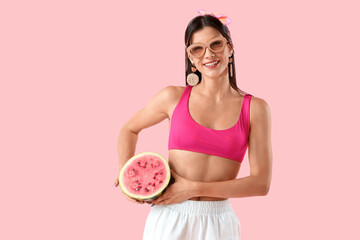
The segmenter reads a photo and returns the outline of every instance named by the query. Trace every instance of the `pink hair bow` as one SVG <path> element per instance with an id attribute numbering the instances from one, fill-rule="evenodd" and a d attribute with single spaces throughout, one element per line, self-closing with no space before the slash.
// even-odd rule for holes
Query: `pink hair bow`
<path id="1" fill-rule="evenodd" d="M 217 18 L 225 25 L 227 25 L 231 23 L 231 22 L 230 18 L 229 18 L 222 14 L 214 13 L 210 13 L 203 10 L 198 10 L 198 13 L 202 15 L 203 15 L 207 14 L 212 15 Z"/>

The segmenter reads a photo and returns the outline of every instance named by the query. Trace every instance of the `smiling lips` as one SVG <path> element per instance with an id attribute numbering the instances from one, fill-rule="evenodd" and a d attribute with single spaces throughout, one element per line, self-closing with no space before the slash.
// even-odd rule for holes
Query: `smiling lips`
<path id="1" fill-rule="evenodd" d="M 217 66 L 219 62 L 219 59 L 218 61 L 214 61 L 209 63 L 204 64 L 204 66 L 206 66 L 208 68 L 213 68 Z"/>

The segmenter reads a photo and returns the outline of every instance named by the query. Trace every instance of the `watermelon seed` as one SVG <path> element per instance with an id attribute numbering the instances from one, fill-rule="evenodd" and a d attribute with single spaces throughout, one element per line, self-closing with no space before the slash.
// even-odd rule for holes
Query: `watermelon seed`
<path id="1" fill-rule="evenodd" d="M 163 175 L 163 172 L 159 173 L 162 175 Z"/>
<path id="2" fill-rule="evenodd" d="M 150 190 L 146 188 L 145 187 L 145 191 L 148 192 Z"/>
<path id="3" fill-rule="evenodd" d="M 138 183 L 138 185 L 141 185 L 141 183 Z"/>
<path id="4" fill-rule="evenodd" d="M 158 175 L 160 173 L 155 173 L 155 175 Z"/>
<path id="5" fill-rule="evenodd" d="M 134 181 L 137 183 L 138 183 L 138 180 Z"/>
<path id="6" fill-rule="evenodd" d="M 162 183 L 162 181 L 159 182 Z"/>
<path id="7" fill-rule="evenodd" d="M 155 183 L 153 183 L 152 186 L 155 186 Z"/>

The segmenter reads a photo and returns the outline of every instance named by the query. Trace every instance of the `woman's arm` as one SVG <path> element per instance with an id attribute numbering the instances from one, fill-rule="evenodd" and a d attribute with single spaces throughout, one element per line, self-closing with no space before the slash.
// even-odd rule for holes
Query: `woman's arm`
<path id="1" fill-rule="evenodd" d="M 250 176 L 245 177 L 233 180 L 218 182 L 197 182 L 193 183 L 194 191 L 195 196 L 203 196 L 229 198 L 236 198 L 262 195 L 266 195 L 268 192 L 270 187 L 272 170 L 272 157 L 271 134 L 271 113 L 268 104 L 262 99 L 254 97 L 251 101 L 250 114 L 250 130 L 249 137 L 248 154 L 250 169 Z"/>
<path id="2" fill-rule="evenodd" d="M 135 153 L 136 145 L 139 133 L 142 130 L 158 123 L 169 117 L 169 108 L 174 97 L 175 86 L 168 86 L 155 95 L 147 104 L 144 108 L 139 111 L 129 120 L 124 125 L 121 129 L 120 133 L 118 137 L 118 152 L 120 169 Z"/>
<path id="3" fill-rule="evenodd" d="M 142 129 L 149 127 L 156 124 L 169 117 L 169 111 L 170 107 L 176 96 L 176 87 L 170 86 L 163 89 L 150 100 L 147 105 L 133 116 L 121 129 L 118 138 L 118 145 L 119 167 L 119 172 L 115 180 L 115 188 L 119 185 L 118 175 L 120 174 L 121 169 L 124 165 L 135 153 L 136 146 L 138 135 Z M 143 201 L 133 199 L 125 195 L 129 201 L 143 203 Z"/>

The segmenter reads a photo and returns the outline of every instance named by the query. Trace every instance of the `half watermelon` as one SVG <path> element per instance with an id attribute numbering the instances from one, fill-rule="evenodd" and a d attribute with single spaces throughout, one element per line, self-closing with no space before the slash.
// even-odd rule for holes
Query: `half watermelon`
<path id="1" fill-rule="evenodd" d="M 150 201 L 159 197 L 169 184 L 171 176 L 170 168 L 167 161 L 164 157 L 159 154 L 152 152 L 144 152 L 134 156 L 127 161 L 122 168 L 119 175 L 119 183 L 121 188 L 124 193 L 130 197 L 140 200 L 146 201 Z"/>

